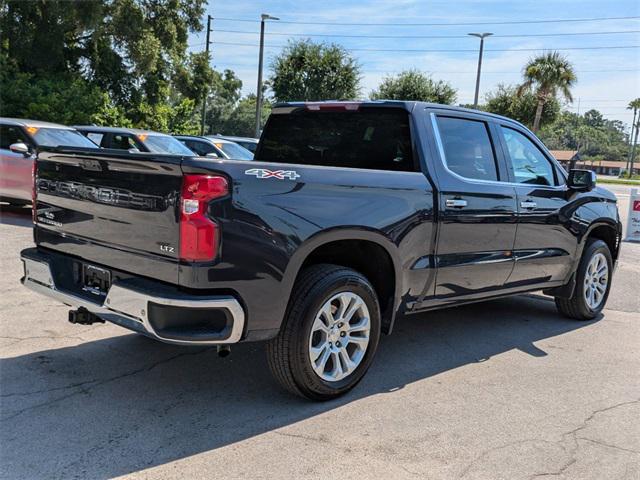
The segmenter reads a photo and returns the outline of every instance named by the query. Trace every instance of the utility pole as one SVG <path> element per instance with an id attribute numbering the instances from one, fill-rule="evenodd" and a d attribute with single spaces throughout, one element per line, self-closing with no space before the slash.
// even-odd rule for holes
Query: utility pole
<path id="1" fill-rule="evenodd" d="M 208 92 L 208 86 L 205 90 L 202 101 L 201 126 L 201 135 L 204 135 L 205 131 L 206 107 L 207 98 Z M 206 46 L 205 49 L 208 63 L 210 61 L 209 53 L 210 45 L 211 23 L 213 19 L 212 15 L 208 15 L 207 20 Z"/>
<path id="2" fill-rule="evenodd" d="M 631 179 L 633 175 L 634 169 L 634 165 L 636 149 L 637 144 L 638 140 L 638 136 L 640 124 L 640 115 L 637 122 L 636 121 L 635 131 L 635 135 L 632 148 L 631 154 L 629 174 L 629 179 Z"/>
<path id="3" fill-rule="evenodd" d="M 260 41 L 259 48 L 259 57 L 258 74 L 256 98 L 256 107 L 255 130 L 255 138 L 260 138 L 262 105 L 262 80 L 263 62 L 264 40 L 265 20 L 278 20 L 280 19 L 263 13 L 261 16 Z"/>
<path id="4" fill-rule="evenodd" d="M 484 39 L 489 36 L 493 35 L 493 33 L 484 32 L 486 33 L 469 33 L 468 35 L 480 38 L 480 43 L 477 73 L 474 101 L 474 107 L 476 110 L 478 106 L 479 88 L 481 75 L 481 71 L 483 52 Z"/>
<path id="5" fill-rule="evenodd" d="M 633 136 L 634 138 L 634 129 L 636 129 L 636 120 L 637 108 L 633 108 L 633 119 L 629 138 L 630 142 L 629 143 L 629 152 L 626 164 L 626 169 L 628 174 L 630 172 L 629 169 L 630 161 L 631 163 L 632 150 L 634 143 Z"/>

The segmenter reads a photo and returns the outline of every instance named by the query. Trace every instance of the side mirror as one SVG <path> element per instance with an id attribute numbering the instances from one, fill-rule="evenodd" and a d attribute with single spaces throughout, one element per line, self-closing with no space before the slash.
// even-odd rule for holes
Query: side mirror
<path id="1" fill-rule="evenodd" d="M 220 158 L 220 157 L 217 153 L 213 152 L 211 152 L 206 154 L 206 157 L 213 158 Z"/>
<path id="2" fill-rule="evenodd" d="M 569 171 L 569 175 L 567 184 L 570 189 L 578 191 L 589 191 L 593 189 L 596 185 L 596 175 L 594 171 L 588 170 L 573 169 Z"/>
<path id="3" fill-rule="evenodd" d="M 30 154 L 29 148 L 26 144 L 22 142 L 18 142 L 10 145 L 9 148 L 10 151 L 21 154 L 25 156 L 29 156 Z"/>

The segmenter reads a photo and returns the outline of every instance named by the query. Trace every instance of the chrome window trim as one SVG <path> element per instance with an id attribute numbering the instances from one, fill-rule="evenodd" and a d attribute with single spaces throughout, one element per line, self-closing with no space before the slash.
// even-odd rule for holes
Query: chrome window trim
<path id="1" fill-rule="evenodd" d="M 493 181 L 477 179 L 473 179 L 459 175 L 448 168 L 441 136 L 437 122 L 437 114 L 434 112 L 430 112 L 431 121 L 435 139 L 441 162 L 442 165 L 447 172 L 453 176 L 465 182 L 472 183 L 496 185 L 503 185 L 520 186 L 540 188 L 551 190 L 556 190 L 561 191 L 566 190 L 566 185 L 551 186 L 547 185 L 537 185 L 503 181 Z M 468 121 L 483 121 L 479 120 L 472 119 Z M 455 117 L 459 119 L 464 117 Z"/>

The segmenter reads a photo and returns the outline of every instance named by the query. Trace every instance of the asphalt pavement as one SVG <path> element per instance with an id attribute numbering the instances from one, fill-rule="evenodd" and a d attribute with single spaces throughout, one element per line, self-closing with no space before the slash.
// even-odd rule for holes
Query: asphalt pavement
<path id="1" fill-rule="evenodd" d="M 383 338 L 374 364 L 361 384 L 346 397 L 327 403 L 314 403 L 295 398 L 280 390 L 270 376 L 262 344 L 238 344 L 227 359 L 217 357 L 215 349 L 180 347 L 162 344 L 111 325 L 75 326 L 67 323 L 67 307 L 30 292 L 18 283 L 22 273 L 18 252 L 32 243 L 29 209 L 0 208 L 0 232 L 0 477 L 6 479 L 97 479 L 119 477 L 153 479 L 186 478 L 405 479 L 640 479 L 640 245 L 624 243 L 608 306 L 597 320 L 582 323 L 560 317 L 548 297 L 525 295 L 400 319 L 393 335 Z M 622 212 L 626 212 L 624 190 L 619 193 Z"/>

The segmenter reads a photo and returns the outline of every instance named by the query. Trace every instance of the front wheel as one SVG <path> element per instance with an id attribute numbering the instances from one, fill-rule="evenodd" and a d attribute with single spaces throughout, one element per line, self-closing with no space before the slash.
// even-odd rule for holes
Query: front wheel
<path id="1" fill-rule="evenodd" d="M 559 311 L 568 317 L 580 320 L 589 320 L 594 318 L 601 312 L 604 307 L 610 291 L 613 264 L 610 251 L 606 243 L 602 240 L 592 239 L 586 245 L 576 273 L 576 284 L 572 297 L 568 299 L 556 297 L 555 302 Z"/>
<path id="2" fill-rule="evenodd" d="M 323 264 L 309 267 L 302 272 L 294 288 L 286 317 L 278 335 L 267 344 L 267 352 L 270 368 L 274 376 L 284 388 L 295 394 L 314 400 L 327 400 L 340 396 L 354 387 L 362 378 L 372 362 L 380 336 L 380 310 L 376 294 L 369 281 L 362 275 L 354 270 L 334 265 Z"/>

